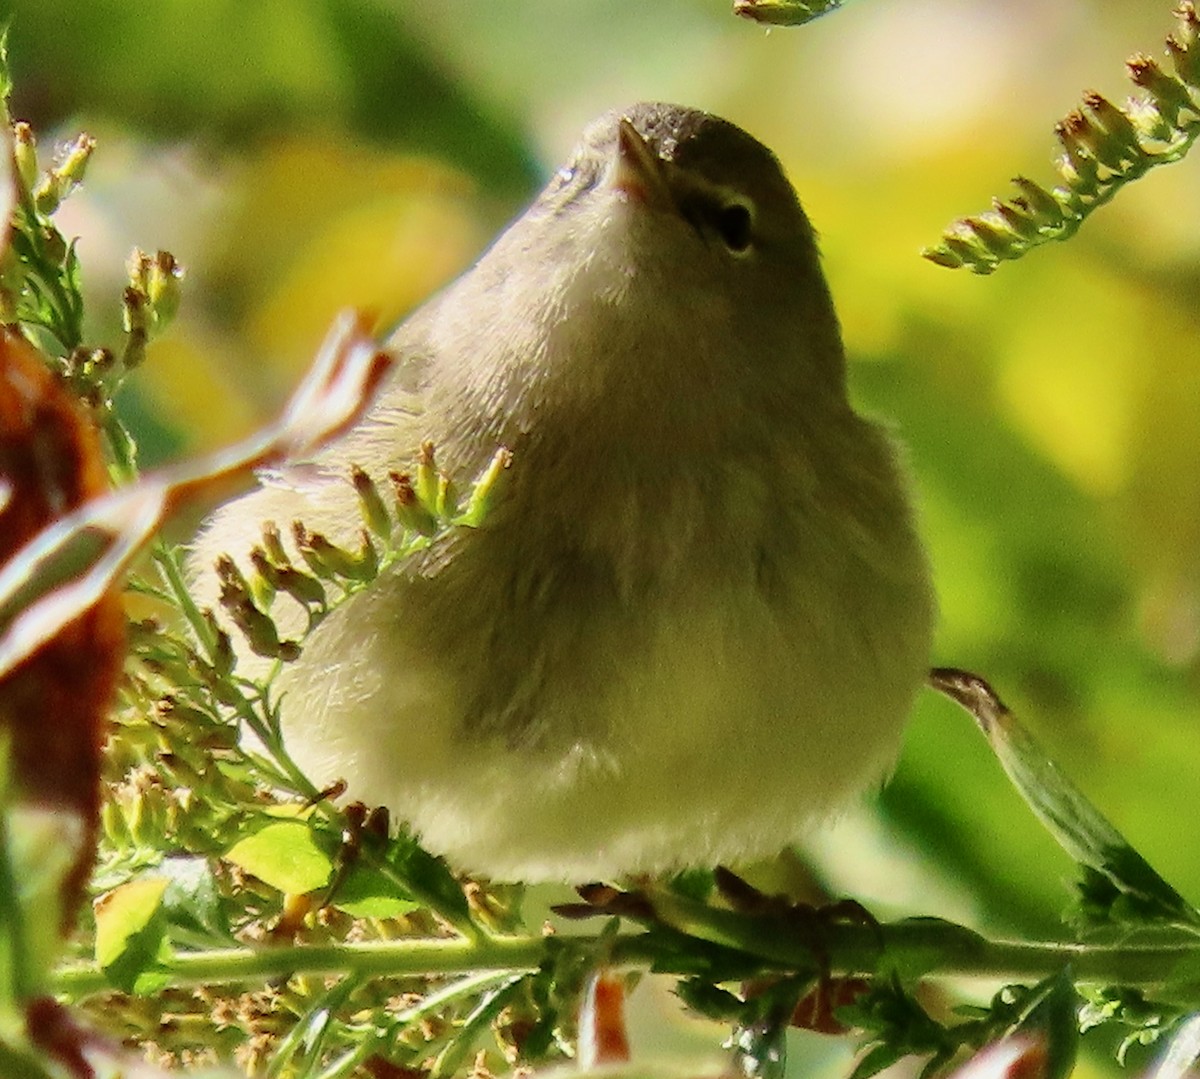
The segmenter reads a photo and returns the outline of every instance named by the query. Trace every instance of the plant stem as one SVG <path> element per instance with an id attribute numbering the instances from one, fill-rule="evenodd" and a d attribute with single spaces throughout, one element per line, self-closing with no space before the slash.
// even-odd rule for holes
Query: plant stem
<path id="1" fill-rule="evenodd" d="M 988 939 L 955 924 L 932 919 L 920 919 L 876 927 L 857 925 L 830 926 L 821 942 L 832 974 L 868 975 L 880 967 L 880 942 L 885 965 L 942 977 L 980 977 L 1001 983 L 1040 980 L 1070 965 L 1074 981 L 1094 985 L 1119 984 L 1151 989 L 1169 984 L 1184 964 L 1194 969 L 1200 964 L 1200 941 L 1165 944 L 1094 945 L 1052 941 L 1032 942 Z M 231 949 L 179 954 L 161 962 L 170 986 L 256 982 L 296 974 L 352 974 L 389 977 L 446 976 L 471 972 L 532 970 L 539 966 L 553 946 L 596 947 L 601 937 L 506 936 L 477 939 L 419 939 L 334 945 Z M 666 954 L 654 934 L 629 932 L 605 942 L 612 965 L 646 967 L 670 973 L 674 951 Z M 803 936 L 792 934 L 753 956 L 765 971 L 811 967 L 814 961 Z M 76 999 L 111 988 L 101 970 L 91 963 L 60 968 L 54 979 L 55 991 Z"/>

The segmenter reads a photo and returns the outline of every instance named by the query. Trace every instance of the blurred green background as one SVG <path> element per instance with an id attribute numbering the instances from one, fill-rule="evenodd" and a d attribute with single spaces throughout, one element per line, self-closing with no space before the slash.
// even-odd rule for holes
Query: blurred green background
<path id="1" fill-rule="evenodd" d="M 1200 843 L 1196 843 L 1200 614 L 1200 162 L 1159 170 L 1120 195 L 1070 243 L 1043 249 L 985 279 L 937 268 L 917 256 L 955 215 L 982 210 L 1016 172 L 1051 181 L 1052 125 L 1090 88 L 1124 99 L 1123 59 L 1137 49 L 1158 56 L 1172 23 L 1170 0 L 861 0 L 805 29 L 765 31 L 731 16 L 726 0 L 210 0 L 33 0 L 8 4 L 16 115 L 34 122 L 46 148 L 83 126 L 101 140 L 85 189 L 62 210 L 63 231 L 78 234 L 93 311 L 112 313 L 93 335 L 115 339 L 123 261 L 133 245 L 168 248 L 188 267 L 183 310 L 123 402 L 152 460 L 229 440 L 269 413 L 296 379 L 338 307 L 365 304 L 390 322 L 467 264 L 567 153 L 583 123 L 610 107 L 642 98 L 673 99 L 721 113 L 776 149 L 822 234 L 827 269 L 842 313 L 857 399 L 895 421 L 909 447 L 943 610 L 935 661 L 984 672 L 1089 795 L 1181 892 L 1200 902 Z M 992 930 L 1056 933 L 1072 866 L 1030 818 L 965 716 L 930 695 L 920 703 L 897 775 L 880 802 L 855 811 L 813 841 L 814 856 L 835 891 L 850 891 L 888 913 L 946 914 Z"/>

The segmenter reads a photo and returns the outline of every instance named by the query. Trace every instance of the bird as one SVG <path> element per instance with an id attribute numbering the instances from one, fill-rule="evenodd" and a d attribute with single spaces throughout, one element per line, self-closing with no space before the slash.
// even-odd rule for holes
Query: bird
<path id="1" fill-rule="evenodd" d="M 276 679 L 287 751 L 317 785 L 344 781 L 351 796 L 400 816 L 427 847 L 463 871 L 498 880 L 579 882 L 770 858 L 882 782 L 896 762 L 907 715 L 927 672 L 936 605 L 901 449 L 889 429 L 851 407 L 841 333 L 811 224 L 774 153 L 737 125 L 695 108 L 648 101 L 608 112 L 587 126 L 569 160 L 468 271 L 410 315 L 386 342 L 396 365 L 359 423 L 308 458 L 262 478 L 258 488 L 217 509 L 194 541 L 188 564 L 202 601 L 217 595 L 213 562 L 222 551 L 243 564 L 265 521 L 293 522 L 348 542 L 362 525 L 349 472 L 403 470 L 432 442 L 440 467 L 461 483 L 480 473 L 501 446 L 513 454 L 503 490 L 479 527 L 454 529 L 335 608 Z M 281 597 L 277 620 L 297 632 L 305 619 Z M 266 668 L 242 646 L 243 671 Z"/>

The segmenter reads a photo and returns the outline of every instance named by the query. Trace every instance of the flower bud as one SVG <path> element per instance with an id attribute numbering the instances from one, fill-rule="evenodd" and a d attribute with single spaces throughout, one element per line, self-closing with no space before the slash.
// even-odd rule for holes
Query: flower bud
<path id="1" fill-rule="evenodd" d="M 442 519 L 453 517 L 457 511 L 458 493 L 456 486 L 451 478 L 444 473 L 438 475 L 438 481 L 436 499 L 436 515 Z"/>
<path id="2" fill-rule="evenodd" d="M 1091 125 L 1092 137 L 1091 149 L 1097 159 L 1115 171 L 1122 171 L 1127 165 L 1140 163 L 1146 157 L 1132 122 L 1118 107 L 1098 92 L 1092 91 L 1085 95 L 1084 102 L 1100 126 Z"/>
<path id="3" fill-rule="evenodd" d="M 1007 202 L 997 199 L 993 199 L 993 212 L 1000 219 L 1009 230 L 1022 240 L 1033 240 L 1038 236 L 1039 230 L 1038 223 L 1028 211 L 1029 204 L 1023 199 L 1011 202 Z"/>
<path id="4" fill-rule="evenodd" d="M 464 512 L 456 519 L 456 523 L 474 527 L 481 523 L 503 489 L 513 458 L 512 451 L 502 447 L 496 451 L 484 473 L 476 480 Z"/>
<path id="5" fill-rule="evenodd" d="M 436 513 L 438 478 L 436 467 L 434 443 L 426 441 L 421 444 L 416 471 L 414 486 L 418 500 L 425 509 L 432 514 Z"/>
<path id="6" fill-rule="evenodd" d="M 378 536 L 386 540 L 390 537 L 392 530 L 392 522 L 379 491 L 371 477 L 359 465 L 353 465 L 351 473 L 351 479 L 359 499 L 361 513 L 366 524 Z"/>
<path id="7" fill-rule="evenodd" d="M 281 567 L 290 565 L 290 557 L 283 546 L 282 539 L 278 526 L 275 521 L 265 521 L 262 527 L 262 534 L 263 546 L 268 556 L 276 566 Z"/>
<path id="8" fill-rule="evenodd" d="M 33 191 L 33 199 L 37 211 L 44 216 L 51 216 L 66 198 L 83 179 L 87 164 L 95 147 L 95 139 L 81 132 L 72 143 L 67 146 L 59 161 L 42 179 Z"/>
<path id="9" fill-rule="evenodd" d="M 248 557 L 254 572 L 248 581 L 254 602 L 261 608 L 268 609 L 273 601 L 278 587 L 278 570 L 270 561 L 264 549 L 260 545 L 251 549 Z"/>
<path id="10" fill-rule="evenodd" d="M 1195 47 L 1200 36 L 1200 21 L 1192 0 L 1183 0 L 1175 11 L 1179 21 L 1179 29 L 1166 39 L 1166 45 L 1177 74 L 1182 81 L 1189 86 L 1195 87 L 1200 84 L 1200 51 Z"/>
<path id="11" fill-rule="evenodd" d="M 37 183 L 38 169 L 35 137 L 29 123 L 17 120 L 12 129 L 14 155 L 17 177 L 24 193 L 31 195 Z"/>
<path id="12" fill-rule="evenodd" d="M 177 313 L 181 296 L 180 284 L 183 274 L 183 269 L 169 252 L 160 250 L 147 263 L 145 291 L 152 309 L 154 329 L 160 332 L 168 326 Z"/>
<path id="13" fill-rule="evenodd" d="M 306 608 L 323 609 L 326 605 L 326 593 L 319 580 L 315 577 L 305 573 L 290 564 L 276 568 L 278 589 Z"/>
<path id="14" fill-rule="evenodd" d="M 1187 89 L 1179 80 L 1165 73 L 1155 59 L 1138 53 L 1127 61 L 1127 71 L 1132 82 L 1147 92 L 1151 103 L 1160 120 L 1159 124 L 1153 126 L 1152 136 L 1167 142 L 1180 125 L 1179 118 L 1182 110 L 1196 108 Z"/>
<path id="15" fill-rule="evenodd" d="M 409 475 L 395 472 L 389 474 L 395 497 L 395 515 L 400 526 L 409 532 L 415 532 L 428 536 L 433 535 L 438 529 L 437 521 L 421 502 Z"/>
<path id="16" fill-rule="evenodd" d="M 1092 154 L 1088 144 L 1093 140 L 1092 123 L 1080 110 L 1072 110 L 1054 129 L 1065 153 L 1059 161 L 1059 171 L 1071 186 L 1082 193 L 1093 195 L 1098 191 L 1098 163 Z"/>
<path id="17" fill-rule="evenodd" d="M 1013 181 L 1035 216 L 1043 227 L 1061 225 L 1064 219 L 1063 207 L 1055 195 L 1027 177 L 1017 176 Z"/>
<path id="18" fill-rule="evenodd" d="M 333 543 L 322 534 L 308 531 L 301 523 L 296 535 L 297 545 L 303 558 L 318 576 L 364 581 L 372 580 L 378 573 L 378 555 L 365 529 L 360 532 L 360 550 L 355 554 Z"/>
<path id="19" fill-rule="evenodd" d="M 998 226 L 982 216 L 974 216 L 963 219 L 962 223 L 969 231 L 971 235 L 989 254 L 1001 259 L 1014 257 L 1019 246 L 1018 238 L 1005 228 Z"/>
<path id="20" fill-rule="evenodd" d="M 149 331 L 150 315 L 146 293 L 131 284 L 124 289 L 122 300 L 122 324 L 127 336 L 126 344 L 122 357 L 123 366 L 129 369 L 135 368 L 144 360 Z"/>
<path id="21" fill-rule="evenodd" d="M 950 269 L 957 269 L 963 265 L 963 260 L 944 245 L 940 245 L 933 247 L 928 247 L 922 250 L 921 256 L 937 265 Z"/>

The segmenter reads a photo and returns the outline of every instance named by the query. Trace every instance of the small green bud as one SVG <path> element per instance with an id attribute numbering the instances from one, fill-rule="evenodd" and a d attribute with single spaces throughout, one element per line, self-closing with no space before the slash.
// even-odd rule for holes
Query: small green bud
<path id="1" fill-rule="evenodd" d="M 228 675 L 232 670 L 236 661 L 236 655 L 229 633 L 216 622 L 215 615 L 211 609 L 206 609 L 203 613 L 213 632 L 213 637 L 215 644 L 213 659 L 213 668 L 218 675 Z"/>
<path id="2" fill-rule="evenodd" d="M 83 179 L 88 162 L 95 147 L 95 139 L 82 132 L 65 150 L 57 164 L 45 175 L 33 190 L 33 199 L 37 211 L 44 216 L 52 215 Z"/>
<path id="3" fill-rule="evenodd" d="M 336 575 L 321 558 L 318 552 L 319 545 L 315 542 L 315 534 L 311 533 L 301 521 L 295 520 L 292 524 L 293 541 L 302 559 L 315 576 L 323 580 L 332 580 Z"/>
<path id="4" fill-rule="evenodd" d="M 1080 110 L 1073 110 L 1054 128 L 1065 154 L 1059 161 L 1059 170 L 1070 185 L 1077 190 L 1087 194 L 1094 194 L 1098 189 L 1098 162 L 1092 155 L 1088 145 L 1092 135 L 1092 123 Z"/>
<path id="5" fill-rule="evenodd" d="M 1064 211 L 1062 205 L 1053 193 L 1049 192 L 1034 181 L 1018 174 L 1013 181 L 1041 227 L 1054 227 L 1062 224 L 1064 220 Z"/>
<path id="6" fill-rule="evenodd" d="M 458 491 L 453 479 L 445 474 L 439 474 L 436 501 L 436 513 L 439 518 L 446 519 L 454 516 L 458 507 Z"/>
<path id="7" fill-rule="evenodd" d="M 53 171 L 58 174 L 64 186 L 63 198 L 82 182 L 86 169 L 96 145 L 96 139 L 85 133 L 80 133 L 68 147 L 65 154 Z"/>
<path id="8" fill-rule="evenodd" d="M 389 478 L 392 483 L 396 503 L 395 508 L 396 519 L 402 528 L 409 532 L 415 532 L 428 536 L 433 535 L 438 529 L 437 521 L 429 510 L 421 503 L 411 478 L 407 473 L 389 473 Z"/>
<path id="9" fill-rule="evenodd" d="M 921 256 L 937 265 L 951 269 L 957 269 L 963 265 L 963 260 L 943 245 L 924 248 L 921 252 Z"/>
<path id="10" fill-rule="evenodd" d="M 249 595 L 237 596 L 222 594 L 222 603 L 230 618 L 243 634 L 252 651 L 262 657 L 286 659 L 293 658 L 299 654 L 298 647 L 294 643 L 281 640 L 277 627 L 272 619 L 255 605 Z"/>
<path id="11" fill-rule="evenodd" d="M 497 450 L 483 474 L 476 480 L 464 512 L 456 519 L 456 523 L 472 527 L 478 526 L 484 519 L 498 496 L 502 493 L 513 458 L 512 452 L 504 447 Z"/>
<path id="12" fill-rule="evenodd" d="M 145 358 L 146 346 L 149 335 L 149 319 L 148 302 L 145 292 L 132 285 L 124 289 L 122 297 L 122 324 L 127 336 L 125 347 L 122 356 L 122 363 L 125 368 L 132 369 L 140 365 Z"/>
<path id="13" fill-rule="evenodd" d="M 432 514 L 436 514 L 438 479 L 436 465 L 434 444 L 430 441 L 424 441 L 421 446 L 416 470 L 414 488 L 422 507 Z"/>
<path id="14" fill-rule="evenodd" d="M 992 272 L 996 265 L 996 259 L 974 240 L 973 233 L 970 239 L 955 232 L 948 232 L 943 235 L 942 244 L 949 253 L 956 257 L 974 273 L 983 274 Z"/>
<path id="15" fill-rule="evenodd" d="M 167 813 L 166 796 L 162 787 L 156 784 L 139 789 L 132 799 L 126 811 L 127 826 L 132 837 L 137 844 L 152 848 L 167 834 Z"/>
<path id="16" fill-rule="evenodd" d="M 234 750 L 238 745 L 240 740 L 238 731 L 232 724 L 224 723 L 213 723 L 204 730 L 198 746 L 206 753 Z"/>
<path id="17" fill-rule="evenodd" d="M 334 544 L 322 534 L 308 531 L 301 524 L 302 533 L 297 533 L 297 544 L 305 560 L 319 577 L 323 574 L 315 567 L 320 566 L 326 576 L 361 581 L 369 581 L 378 575 L 378 555 L 366 530 L 360 532 L 360 547 L 358 552 L 354 553 Z"/>
<path id="18" fill-rule="evenodd" d="M 180 303 L 183 269 L 169 252 L 160 250 L 147 263 L 145 292 L 152 310 L 154 329 L 159 332 L 165 329 L 176 316 Z"/>
<path id="19" fill-rule="evenodd" d="M 1009 230 L 1022 240 L 1033 240 L 1038 236 L 1039 230 L 1038 223 L 1027 210 L 1029 205 L 1025 200 L 1021 199 L 1011 202 L 1007 202 L 997 199 L 993 199 L 993 212 L 1002 221 Z"/>
<path id="20" fill-rule="evenodd" d="M 1179 78 L 1190 87 L 1197 87 L 1200 83 L 1200 51 L 1195 48 L 1200 35 L 1200 21 L 1192 0 L 1183 0 L 1176 9 L 1175 13 L 1179 19 L 1179 27 L 1176 33 L 1167 38 L 1166 45 Z"/>
<path id="21" fill-rule="evenodd" d="M 227 594 L 234 598 L 238 598 L 249 595 L 249 588 L 245 577 L 240 568 L 230 556 L 222 554 L 215 561 L 215 570 L 217 578 L 222 587 L 222 597 Z"/>
<path id="22" fill-rule="evenodd" d="M 390 537 L 392 530 L 392 522 L 380 493 L 372 478 L 359 465 L 353 465 L 351 472 L 351 479 L 359 499 L 361 513 L 370 530 L 385 540 Z"/>
<path id="23" fill-rule="evenodd" d="M 282 641 L 273 620 L 255 603 L 250 586 L 240 569 L 229 556 L 223 555 L 216 560 L 216 571 L 220 587 L 219 601 L 231 620 L 244 635 L 252 651 L 259 655 L 270 658 L 284 658 L 282 650 L 287 646 L 287 642 Z"/>
<path id="24" fill-rule="evenodd" d="M 130 837 L 124 814 L 120 806 L 116 803 L 106 799 L 100 807 L 100 824 L 101 830 L 109 844 L 118 850 L 122 850 L 128 845 Z"/>
<path id="25" fill-rule="evenodd" d="M 278 570 L 270 561 L 263 547 L 257 546 L 251 549 L 248 557 L 254 572 L 249 580 L 250 590 L 256 605 L 264 609 L 268 609 L 273 601 L 278 588 Z"/>
<path id="26" fill-rule="evenodd" d="M 277 568 L 279 590 L 307 608 L 323 609 L 326 604 L 326 593 L 320 581 L 315 577 L 305 573 L 290 565 Z"/>
<path id="27" fill-rule="evenodd" d="M 14 155 L 17 177 L 24 194 L 31 195 L 37 183 L 38 167 L 35 136 L 29 124 L 24 121 L 17 121 L 12 128 Z"/>
<path id="28" fill-rule="evenodd" d="M 999 227 L 994 223 L 981 216 L 963 218 L 962 223 L 987 252 L 999 259 L 1011 258 L 1015 256 L 1020 245 L 1018 238 L 1004 227 Z"/>
<path id="29" fill-rule="evenodd" d="M 1098 92 L 1093 91 L 1085 94 L 1084 102 L 1100 126 L 1091 125 L 1092 152 L 1101 162 L 1116 171 L 1123 171 L 1127 165 L 1142 163 L 1146 155 L 1138 139 L 1137 132 L 1131 120 L 1114 104 Z"/>
<path id="30" fill-rule="evenodd" d="M 270 520 L 263 523 L 262 530 L 262 536 L 263 546 L 268 556 L 275 565 L 279 567 L 290 565 L 290 558 L 282 542 L 282 537 L 276 522 Z"/>
<path id="31" fill-rule="evenodd" d="M 1133 83 L 1147 92 L 1158 120 L 1157 124 L 1148 118 L 1145 122 L 1154 137 L 1167 142 L 1179 127 L 1179 117 L 1183 110 L 1196 108 L 1185 86 L 1177 79 L 1165 73 L 1154 59 L 1143 54 L 1136 54 L 1127 61 L 1127 69 L 1129 77 Z"/>

